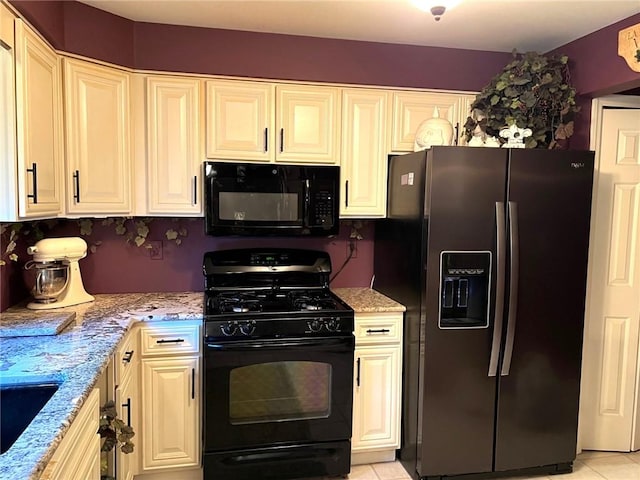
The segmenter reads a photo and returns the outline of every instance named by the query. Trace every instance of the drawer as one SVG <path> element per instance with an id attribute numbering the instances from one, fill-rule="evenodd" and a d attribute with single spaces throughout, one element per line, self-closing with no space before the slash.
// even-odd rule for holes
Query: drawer
<path id="1" fill-rule="evenodd" d="M 356 345 L 373 344 L 377 344 L 400 343 L 402 339 L 402 333 L 403 317 L 402 313 L 355 313 L 355 331 Z"/>
<path id="2" fill-rule="evenodd" d="M 127 334 L 118 348 L 115 353 L 115 357 L 114 361 L 116 378 L 121 380 L 132 371 L 140 355 L 140 350 L 138 344 L 139 329 L 137 327 L 133 327 Z"/>
<path id="3" fill-rule="evenodd" d="M 200 328 L 200 323 L 196 324 L 192 324 L 174 322 L 170 324 L 146 325 L 141 329 L 141 348 L 143 356 L 160 356 L 178 354 L 188 354 L 199 353 L 201 341 Z"/>

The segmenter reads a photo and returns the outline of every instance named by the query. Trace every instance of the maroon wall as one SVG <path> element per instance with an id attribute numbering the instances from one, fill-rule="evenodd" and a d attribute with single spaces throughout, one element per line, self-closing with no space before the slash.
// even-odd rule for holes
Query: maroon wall
<path id="1" fill-rule="evenodd" d="M 90 252 L 80 264 L 85 287 L 90 293 L 154 292 L 169 291 L 203 291 L 202 259 L 204 252 L 212 250 L 251 247 L 289 247 L 325 250 L 330 254 L 334 273 L 338 271 L 346 259 L 349 249 L 351 226 L 348 222 L 342 222 L 339 235 L 334 238 L 266 238 L 214 237 L 204 235 L 203 218 L 177 220 L 165 219 L 154 219 L 149 225 L 150 232 L 147 239 L 163 241 L 162 260 L 152 260 L 148 250 L 127 242 L 126 236 L 116 235 L 114 226 L 103 226 L 100 219 L 95 220 L 91 236 L 80 235 L 77 222 L 63 220 L 46 233 L 46 237 L 80 236 L 90 245 L 98 245 L 94 254 Z M 358 229 L 364 238 L 356 242 L 356 255 L 330 285 L 333 287 L 352 286 L 369 286 L 373 272 L 373 243 L 374 227 L 373 222 L 365 222 L 362 228 Z M 36 240 L 21 238 L 18 251 L 20 258 L 18 263 L 11 262 L 0 268 L 0 312 L 29 296 L 22 277 L 22 266 L 31 257 L 26 254 L 26 248 Z M 188 234 L 179 246 L 165 239 L 165 230 L 186 227 Z"/>
<path id="2" fill-rule="evenodd" d="M 12 4 L 36 27 L 43 26 L 42 33 L 58 49 L 133 68 L 141 69 L 307 81 L 479 91 L 509 60 L 510 53 L 401 45 L 248 32 L 134 22 L 77 2 L 10 0 Z"/>
<path id="3" fill-rule="evenodd" d="M 587 96 L 591 98 L 613 93 L 617 93 L 634 88 L 640 87 L 640 73 L 632 71 L 624 59 L 618 55 L 618 32 L 627 27 L 640 23 L 640 13 L 599 30 L 574 41 L 553 51 L 565 54 L 571 59 L 571 67 L 572 81 L 577 90 L 578 94 Z"/>

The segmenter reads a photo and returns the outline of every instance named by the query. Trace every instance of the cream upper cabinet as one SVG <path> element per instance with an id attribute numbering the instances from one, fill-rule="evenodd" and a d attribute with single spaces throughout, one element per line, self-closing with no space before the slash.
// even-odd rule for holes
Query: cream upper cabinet
<path id="1" fill-rule="evenodd" d="M 207 157 L 219 160 L 238 160 L 270 162 L 325 164 L 339 164 L 339 89 L 331 87 L 299 85 L 277 85 L 261 82 L 212 80 L 207 82 L 206 129 Z"/>
<path id="2" fill-rule="evenodd" d="M 19 19 L 15 19 L 15 40 L 10 29 L 14 18 L 3 5 L 1 25 L 4 45 L 0 45 L 2 58 L 1 85 L 1 99 L 3 120 L 0 135 L 3 140 L 1 167 L 3 172 L 0 197 L 3 201 L 0 207 L 0 220 L 11 221 L 27 218 L 39 218 L 54 217 L 62 214 L 63 194 L 62 178 L 63 158 L 62 113 L 60 81 L 60 63 L 54 51 Z M 15 65 L 15 84 L 13 75 Z"/>
<path id="3" fill-rule="evenodd" d="M 438 116 L 449 121 L 454 128 L 453 144 L 457 144 L 456 140 L 459 136 L 464 120 L 461 124 L 462 95 L 450 93 L 420 92 L 412 91 L 396 91 L 393 95 L 393 118 L 391 151 L 396 152 L 410 152 L 414 150 L 415 136 L 419 126 L 422 122 L 433 117 L 437 107 Z M 466 120 L 467 111 L 463 115 Z"/>
<path id="4" fill-rule="evenodd" d="M 292 85 L 276 87 L 277 97 L 276 132 L 279 137 L 277 141 L 276 161 L 296 163 L 331 164 L 339 164 L 340 89 L 331 87 Z"/>
<path id="5" fill-rule="evenodd" d="M 207 103 L 206 108 L 206 152 L 208 158 L 245 160 L 269 162 L 273 160 L 275 152 L 274 101 L 274 85 L 266 83 L 238 81 L 210 80 L 206 82 Z"/>
<path id="6" fill-rule="evenodd" d="M 201 82 L 197 79 L 160 76 L 156 77 L 151 76 L 146 78 L 146 125 L 147 165 L 146 178 L 147 206 L 146 213 L 154 215 L 168 214 L 175 215 L 199 215 L 203 214 L 202 203 L 202 159 L 200 147 L 200 114 Z"/>
<path id="7" fill-rule="evenodd" d="M 71 215 L 125 215 L 131 213 L 131 155 L 129 74 L 125 71 L 80 60 L 64 58 L 66 152 L 67 160 L 66 181 L 67 189 L 67 213 Z"/>
<path id="8" fill-rule="evenodd" d="M 400 437 L 402 348 L 403 312 L 356 313 L 354 333 L 356 338 L 354 374 L 352 453 L 352 464 L 375 463 L 395 460 L 395 451 L 400 445 Z"/>
<path id="9" fill-rule="evenodd" d="M 341 164 L 341 196 L 340 217 L 384 217 L 386 213 L 387 156 L 389 151 L 390 123 L 389 111 L 390 95 L 385 90 L 362 89 L 343 89 L 342 94 L 342 141 Z"/>

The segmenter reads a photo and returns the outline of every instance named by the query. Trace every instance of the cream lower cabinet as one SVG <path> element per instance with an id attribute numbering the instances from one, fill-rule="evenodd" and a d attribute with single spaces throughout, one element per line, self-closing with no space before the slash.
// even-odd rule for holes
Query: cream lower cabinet
<path id="1" fill-rule="evenodd" d="M 41 475 L 40 480 L 100 480 L 100 437 L 98 433 L 99 426 L 100 394 L 99 389 L 94 389 L 90 394 Z"/>
<path id="2" fill-rule="evenodd" d="M 393 93 L 393 119 L 391 151 L 396 152 L 410 152 L 414 151 L 415 136 L 419 126 L 422 122 L 433 117 L 437 107 L 438 117 L 448 120 L 454 128 L 454 136 L 452 143 L 456 145 L 460 143 L 464 124 L 468 115 L 467 111 L 462 110 L 468 108 L 469 102 L 474 96 L 467 94 L 431 92 L 397 91 Z"/>
<path id="3" fill-rule="evenodd" d="M 120 419 L 133 429 L 135 434 L 132 440 L 134 447 L 133 452 L 126 454 L 116 447 L 115 456 L 116 480 L 132 480 L 137 473 L 141 446 L 140 413 L 139 364 L 140 353 L 138 339 L 139 329 L 135 326 L 127 335 L 115 354 L 114 362 L 115 368 L 115 400 L 116 410 Z"/>
<path id="4" fill-rule="evenodd" d="M 130 214 L 132 210 L 131 189 L 132 181 L 130 120 L 129 75 L 126 71 L 71 58 L 64 58 L 65 127 L 67 168 L 66 172 L 67 198 L 66 211 L 69 216 L 92 215 L 101 216 Z"/>
<path id="5" fill-rule="evenodd" d="M 356 345 L 354 359 L 354 388 L 352 446 L 352 464 L 374 463 L 394 460 L 396 451 L 400 446 L 401 380 L 402 358 L 402 313 L 355 313 L 355 329 Z"/>
<path id="6" fill-rule="evenodd" d="M 141 363 L 142 415 L 141 425 L 142 453 L 140 473 L 147 473 L 169 469 L 186 468 L 196 468 L 200 466 L 201 452 L 200 400 L 201 396 L 200 377 L 200 323 L 178 322 L 160 322 L 141 326 L 141 343 L 142 359 Z"/>
<path id="7" fill-rule="evenodd" d="M 387 157 L 389 150 L 389 110 L 390 94 L 382 90 L 364 89 L 343 89 L 342 94 L 342 116 L 341 192 L 340 217 L 373 218 L 386 216 L 387 166 Z"/>
<path id="8" fill-rule="evenodd" d="M 141 187 L 146 191 L 146 214 L 155 215 L 165 214 L 198 216 L 203 214 L 202 201 L 202 162 L 200 134 L 201 83 L 199 79 L 162 76 L 148 76 L 146 80 L 146 135 L 147 163 L 144 177 L 146 181 Z"/>
<path id="9" fill-rule="evenodd" d="M 2 40 L 0 47 L 0 101 L 1 111 L 0 128 L 0 221 L 15 221 L 31 218 L 49 218 L 59 216 L 63 210 L 63 143 L 60 63 L 55 51 L 19 19 L 14 19 L 11 13 L 4 5 L 0 5 L 0 25 Z"/>
<path id="10" fill-rule="evenodd" d="M 340 89 L 322 86 L 273 84 L 263 82 L 212 80 L 206 82 L 206 129 L 206 153 L 208 158 L 219 160 L 240 160 L 244 161 L 325 164 L 339 164 Z"/>

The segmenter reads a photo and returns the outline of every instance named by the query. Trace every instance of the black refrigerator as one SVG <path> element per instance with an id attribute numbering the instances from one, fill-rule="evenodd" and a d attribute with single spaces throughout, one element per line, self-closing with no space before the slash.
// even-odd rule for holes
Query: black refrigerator
<path id="1" fill-rule="evenodd" d="M 375 225 L 374 288 L 407 306 L 404 329 L 401 462 L 415 478 L 438 479 L 442 477 L 470 474 L 489 477 L 507 471 L 558 473 L 571 471 L 576 449 L 581 361 L 594 159 L 593 151 L 574 151 L 457 147 L 444 146 L 389 158 L 388 215 Z"/>

